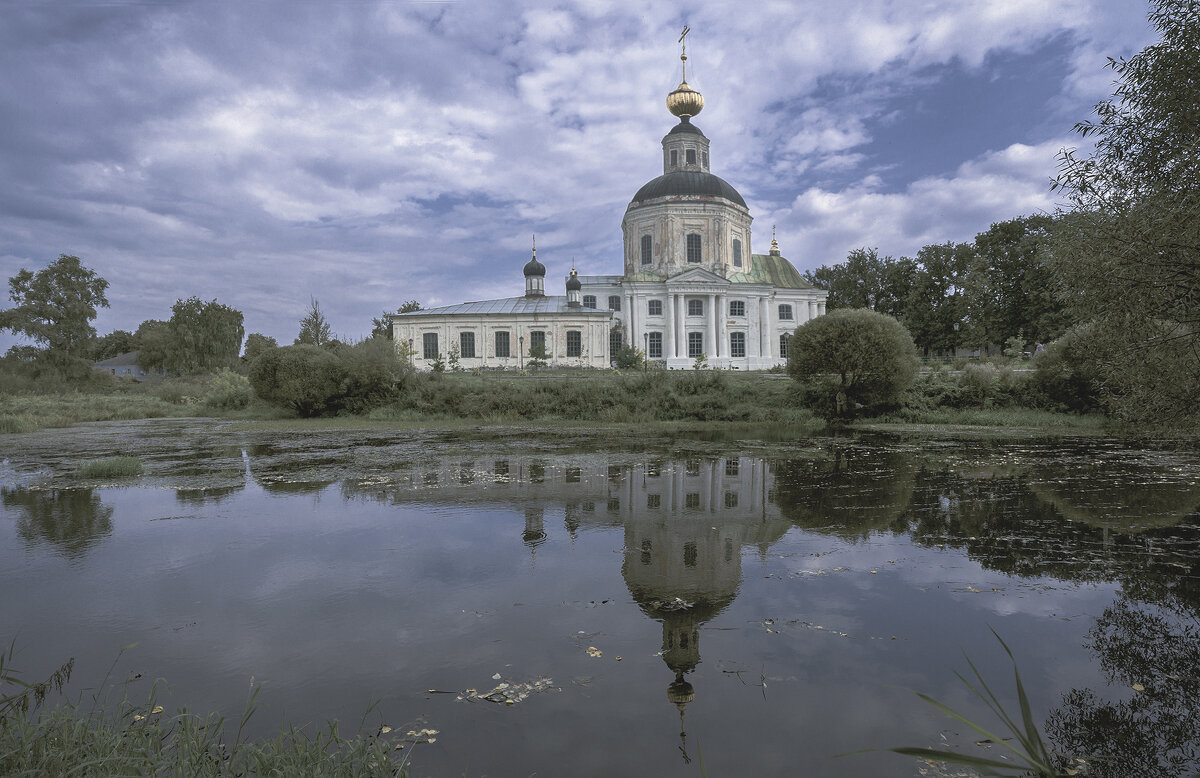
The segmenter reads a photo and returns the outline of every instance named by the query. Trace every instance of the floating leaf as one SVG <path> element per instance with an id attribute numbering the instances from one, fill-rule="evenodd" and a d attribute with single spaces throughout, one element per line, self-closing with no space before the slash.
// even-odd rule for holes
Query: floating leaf
<path id="1" fill-rule="evenodd" d="M 602 651 L 593 646 L 587 647 L 587 653 L 590 657 L 597 658 L 602 657 Z"/>
<path id="2" fill-rule="evenodd" d="M 152 708 L 151 713 L 154 714 L 161 714 L 164 710 L 163 706 L 157 705 Z"/>
<path id="3" fill-rule="evenodd" d="M 1135 691 L 1140 692 L 1145 691 L 1145 687 L 1141 684 L 1134 683 L 1131 688 Z"/>

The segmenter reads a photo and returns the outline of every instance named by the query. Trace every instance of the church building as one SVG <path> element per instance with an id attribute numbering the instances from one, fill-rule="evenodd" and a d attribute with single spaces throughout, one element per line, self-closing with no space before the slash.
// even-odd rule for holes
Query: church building
<path id="1" fill-rule="evenodd" d="M 703 108 L 703 96 L 687 84 L 685 51 L 681 84 L 666 97 L 668 110 L 680 120 L 662 139 L 663 174 L 642 186 L 631 199 L 622 222 L 624 251 L 623 275 L 579 275 L 573 266 L 565 281 L 565 296 L 545 295 L 545 267 L 534 257 L 524 266 L 525 296 L 466 303 L 391 316 L 394 340 L 408 345 L 415 367 L 428 369 L 454 352 L 463 369 L 518 367 L 527 364 L 532 355 L 553 366 L 608 367 L 622 345 L 640 348 L 651 362 L 673 369 L 691 368 L 701 361 L 706 367 L 748 370 L 767 369 L 786 362 L 788 337 L 796 327 L 825 312 L 826 291 L 811 286 L 781 253 L 773 234 L 769 254 L 751 253 L 751 214 L 743 198 L 732 185 L 710 172 L 710 141 L 692 120 Z"/>

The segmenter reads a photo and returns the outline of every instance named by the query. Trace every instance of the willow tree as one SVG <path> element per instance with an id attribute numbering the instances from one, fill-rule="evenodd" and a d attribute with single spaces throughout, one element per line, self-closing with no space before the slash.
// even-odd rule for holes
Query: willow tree
<path id="1" fill-rule="evenodd" d="M 1114 95 L 1096 106 L 1094 118 L 1077 124 L 1075 130 L 1095 143 L 1090 154 L 1071 149 L 1060 152 L 1060 170 L 1054 186 L 1070 198 L 1074 211 L 1059 239 L 1054 258 L 1057 287 L 1079 320 L 1094 323 L 1087 349 L 1097 369 L 1102 392 L 1111 411 L 1127 419 L 1163 422 L 1200 418 L 1200 68 L 1200 0 L 1152 0 L 1149 18 L 1161 39 L 1129 59 L 1108 60 L 1117 77 Z"/>

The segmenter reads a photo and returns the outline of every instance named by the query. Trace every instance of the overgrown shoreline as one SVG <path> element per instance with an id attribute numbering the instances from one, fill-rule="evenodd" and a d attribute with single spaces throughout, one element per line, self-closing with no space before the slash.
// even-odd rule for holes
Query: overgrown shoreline
<path id="1" fill-rule="evenodd" d="M 0 433 L 22 433 L 89 422 L 168 418 L 203 417 L 244 421 L 260 428 L 284 429 L 357 428 L 449 428 L 537 423 L 644 428 L 648 431 L 777 427 L 800 432 L 813 432 L 828 428 L 826 420 L 804 405 L 803 393 L 794 381 L 772 374 L 705 371 L 673 372 L 588 372 L 503 376 L 456 374 L 411 376 L 396 400 L 363 413 L 308 419 L 249 395 L 229 403 L 221 374 L 142 384 L 98 378 L 74 389 L 46 391 L 27 385 L 0 398 Z M 921 376 L 903 407 L 841 425 L 850 428 L 968 427 L 1030 428 L 1048 432 L 1105 432 L 1119 429 L 1112 421 L 1099 413 L 1075 413 L 1022 406 L 1020 382 L 1000 369 L 968 376 L 936 371 Z"/>

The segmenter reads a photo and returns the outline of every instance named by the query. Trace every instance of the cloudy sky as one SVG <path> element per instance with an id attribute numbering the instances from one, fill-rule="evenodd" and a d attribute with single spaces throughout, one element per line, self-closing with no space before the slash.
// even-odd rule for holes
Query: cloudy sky
<path id="1" fill-rule="evenodd" d="M 1129 56 L 1154 40 L 1139 0 L 910 0 L 621 3 L 604 0 L 508 3 L 359 0 L 0 0 L 0 278 L 73 253 L 109 281 L 109 308 L 95 322 L 101 333 L 168 316 L 179 297 L 215 298 L 246 313 L 246 328 L 291 343 L 310 297 L 318 298 L 339 337 L 365 336 L 373 316 L 413 298 L 428 306 L 520 294 L 533 233 L 555 294 L 572 261 L 585 273 L 621 272 L 621 218 L 633 192 L 661 172 L 660 139 L 674 123 L 663 101 L 679 81 L 678 32 L 688 24 L 689 83 L 706 96 L 698 124 L 712 141 L 712 170 L 740 190 L 755 217 L 754 252 L 766 253 L 774 224 L 784 254 L 801 270 L 839 262 L 853 247 L 868 246 L 892 256 L 911 255 L 924 244 L 970 239 L 996 221 L 1055 208 L 1048 186 L 1060 147 L 1080 144 L 1070 128 L 1113 90 L 1105 57 Z"/>

